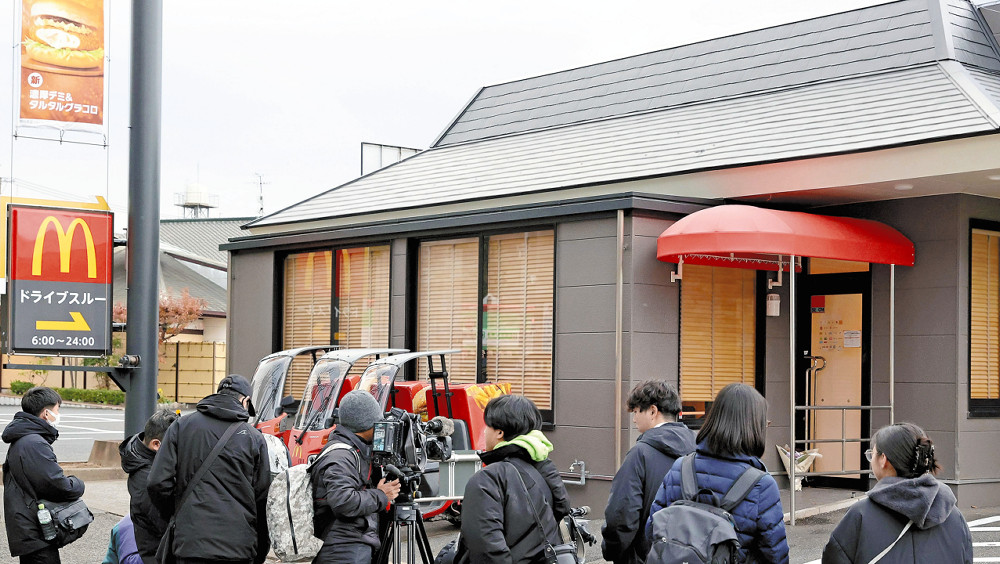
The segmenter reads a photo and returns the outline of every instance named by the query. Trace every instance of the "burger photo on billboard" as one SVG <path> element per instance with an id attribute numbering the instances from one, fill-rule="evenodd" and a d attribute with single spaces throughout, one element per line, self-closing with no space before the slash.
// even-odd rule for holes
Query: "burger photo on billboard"
<path id="1" fill-rule="evenodd" d="M 104 49 L 103 0 L 36 0 L 26 7 L 27 13 L 24 22 L 24 46 L 26 55 L 37 62 L 75 69 L 90 69 L 103 67 Z"/>

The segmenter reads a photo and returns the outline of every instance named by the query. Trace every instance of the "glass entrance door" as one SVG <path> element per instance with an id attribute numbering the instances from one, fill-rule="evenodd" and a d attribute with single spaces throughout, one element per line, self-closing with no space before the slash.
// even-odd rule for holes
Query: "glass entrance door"
<path id="1" fill-rule="evenodd" d="M 796 434 L 798 439 L 833 441 L 806 444 L 803 448 L 817 448 L 822 456 L 815 460 L 812 472 L 846 472 L 857 470 L 859 474 L 845 474 L 834 477 L 814 477 L 813 481 L 822 485 L 862 487 L 867 480 L 867 464 L 862 455 L 868 444 L 841 440 L 867 438 L 869 434 L 870 416 L 868 411 L 849 409 L 870 404 L 870 291 L 871 283 L 870 272 L 862 272 L 803 275 L 805 292 L 797 308 L 800 321 L 797 350 L 803 352 L 798 362 L 796 405 L 817 408 L 798 412 Z"/>

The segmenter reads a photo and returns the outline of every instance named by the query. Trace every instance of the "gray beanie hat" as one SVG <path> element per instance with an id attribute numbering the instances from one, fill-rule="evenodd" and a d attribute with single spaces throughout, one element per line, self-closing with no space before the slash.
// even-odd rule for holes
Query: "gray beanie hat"
<path id="1" fill-rule="evenodd" d="M 373 428 L 375 423 L 383 419 L 383 413 L 376 399 L 366 391 L 360 390 L 355 390 L 346 394 L 341 400 L 339 407 L 339 424 L 354 433 L 366 431 Z"/>

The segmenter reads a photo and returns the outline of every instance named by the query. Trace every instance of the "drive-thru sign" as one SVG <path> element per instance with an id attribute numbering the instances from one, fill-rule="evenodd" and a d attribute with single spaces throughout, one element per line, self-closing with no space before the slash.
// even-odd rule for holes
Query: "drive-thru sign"
<path id="1" fill-rule="evenodd" d="M 23 354 L 95 356 L 109 354 L 111 343 L 113 217 L 109 212 L 24 206 L 9 206 L 9 222 L 8 351 L 12 354 Z"/>

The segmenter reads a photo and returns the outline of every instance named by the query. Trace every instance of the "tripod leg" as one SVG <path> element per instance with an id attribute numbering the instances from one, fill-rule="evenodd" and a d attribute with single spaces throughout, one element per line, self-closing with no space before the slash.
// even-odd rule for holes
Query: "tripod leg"
<path id="1" fill-rule="evenodd" d="M 433 564 L 434 558 L 424 524 L 422 515 L 418 509 L 416 509 L 416 515 L 415 524 L 417 540 L 416 540 L 422 559 L 423 564 Z"/>
<path id="2" fill-rule="evenodd" d="M 387 515 L 382 517 L 382 519 L 387 519 L 388 523 L 382 532 L 380 540 L 381 542 L 379 550 L 376 557 L 375 564 L 388 564 L 389 555 L 396 535 L 395 518 L 395 509 Z M 382 522 L 380 519 L 380 529 L 382 529 Z"/>

